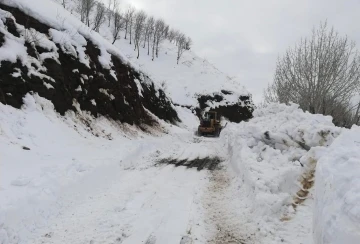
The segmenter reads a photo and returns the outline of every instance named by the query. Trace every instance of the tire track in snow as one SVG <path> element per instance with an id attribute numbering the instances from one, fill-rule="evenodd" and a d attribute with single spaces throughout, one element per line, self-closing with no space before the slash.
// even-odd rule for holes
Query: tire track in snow
<path id="1" fill-rule="evenodd" d="M 210 244 L 245 244 L 247 238 L 244 238 L 240 233 L 241 226 L 237 226 L 237 222 L 233 222 L 230 216 L 236 216 L 232 209 L 228 208 L 224 201 L 228 200 L 226 195 L 227 191 L 230 186 L 230 179 L 228 173 L 225 169 L 215 171 L 210 171 L 212 175 L 210 179 L 210 183 L 204 198 L 204 202 L 207 213 L 208 222 L 213 226 L 212 236 L 209 239 L 207 243 Z"/>

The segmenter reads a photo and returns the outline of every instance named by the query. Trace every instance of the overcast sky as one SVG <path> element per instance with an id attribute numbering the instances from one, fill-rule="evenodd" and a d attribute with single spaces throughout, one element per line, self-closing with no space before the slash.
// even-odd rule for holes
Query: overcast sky
<path id="1" fill-rule="evenodd" d="M 357 47 L 360 48 L 360 0 L 303 0 L 299 1 L 291 0 L 167 0 L 122 0 L 123 5 L 130 3 L 138 9 L 142 9 L 156 17 L 161 17 L 171 26 L 179 29 L 194 40 L 193 50 L 200 56 L 207 59 L 221 70 L 232 76 L 237 76 L 242 83 L 253 95 L 256 103 L 262 99 L 263 90 L 272 80 L 277 58 L 280 55 L 302 37 L 311 34 L 312 27 L 325 20 L 343 35 L 347 35 L 357 43 Z"/>

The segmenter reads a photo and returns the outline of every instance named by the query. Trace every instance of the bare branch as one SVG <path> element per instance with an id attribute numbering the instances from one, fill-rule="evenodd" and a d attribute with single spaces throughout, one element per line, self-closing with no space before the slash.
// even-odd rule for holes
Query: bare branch
<path id="1" fill-rule="evenodd" d="M 287 50 L 283 57 L 278 60 L 273 83 L 268 88 L 265 93 L 265 101 L 269 102 L 278 101 L 282 103 L 294 102 L 300 105 L 302 109 L 307 110 L 312 113 L 319 113 L 333 116 L 335 122 L 339 124 L 345 121 L 349 122 L 351 120 L 344 117 L 350 115 L 349 106 L 349 102 L 359 84 L 360 78 L 360 59 L 355 47 L 354 43 L 350 42 L 347 37 L 341 37 L 333 28 L 329 29 L 326 23 L 322 23 L 318 29 L 313 29 L 312 36 L 301 40 L 295 47 Z"/>

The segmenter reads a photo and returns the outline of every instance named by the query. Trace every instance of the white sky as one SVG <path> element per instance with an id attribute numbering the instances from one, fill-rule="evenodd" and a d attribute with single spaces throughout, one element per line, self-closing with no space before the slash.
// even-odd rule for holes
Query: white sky
<path id="1" fill-rule="evenodd" d="M 299 1 L 291 0 L 166 0 L 121 0 L 123 6 L 130 3 L 138 9 L 142 9 L 158 18 L 162 18 L 173 27 L 177 28 L 192 38 L 194 42 L 193 49 L 197 54 L 213 63 L 221 70 L 232 76 L 237 76 L 240 80 L 253 95 L 256 103 L 262 99 L 263 90 L 272 79 L 278 55 L 282 54 L 289 46 L 293 46 L 297 40 L 304 36 L 309 35 L 313 26 L 325 20 L 343 35 L 347 35 L 360 46 L 360 33 L 359 29 L 360 11 L 360 0 L 303 0 Z"/>

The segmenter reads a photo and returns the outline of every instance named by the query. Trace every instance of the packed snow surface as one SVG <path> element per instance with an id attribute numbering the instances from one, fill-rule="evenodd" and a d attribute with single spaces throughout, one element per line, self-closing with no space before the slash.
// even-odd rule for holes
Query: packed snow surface
<path id="1" fill-rule="evenodd" d="M 76 115 L 70 111 L 64 118 L 54 112 L 53 105 L 48 101 L 37 96 L 26 95 L 24 109 L 18 110 L 0 103 L 0 152 L 1 156 L 0 199 L 0 243 L 141 243 L 151 239 L 156 239 L 156 243 L 180 243 L 181 238 L 188 236 L 190 231 L 194 235 L 201 234 L 197 239 L 204 239 L 203 225 L 201 215 L 201 197 L 206 188 L 209 176 L 206 171 L 189 170 L 185 167 L 177 168 L 166 165 L 157 165 L 159 159 L 172 156 L 180 148 L 184 151 L 183 156 L 188 158 L 200 156 L 197 151 L 211 156 L 213 142 L 192 144 L 193 135 L 185 130 L 170 126 L 169 130 L 177 135 L 165 136 L 161 128 L 154 130 L 152 135 L 144 133 L 133 127 L 128 127 L 102 118 L 94 119 L 85 113 Z M 82 121 L 88 121 L 88 127 Z"/>

